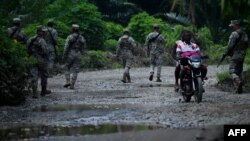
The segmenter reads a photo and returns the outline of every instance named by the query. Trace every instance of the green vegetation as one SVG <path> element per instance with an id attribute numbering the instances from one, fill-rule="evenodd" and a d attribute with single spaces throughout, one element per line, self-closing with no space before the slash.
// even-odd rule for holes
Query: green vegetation
<path id="1" fill-rule="evenodd" d="M 155 24 L 155 23 L 160 25 L 162 31 L 166 31 L 168 26 L 168 25 L 164 23 L 161 19 L 154 18 L 154 17 L 149 15 L 145 12 L 143 12 L 133 16 L 130 21 L 128 25 L 128 29 L 130 30 L 131 34 L 134 38 L 134 39 L 140 43 L 144 43 L 145 41 L 146 36 L 152 31 L 152 25 Z"/>
<path id="2" fill-rule="evenodd" d="M 98 69 L 103 68 L 109 63 L 107 58 L 105 54 L 105 52 L 99 51 L 87 51 L 86 55 L 82 60 L 82 67 L 85 68 L 96 68 Z"/>
<path id="3" fill-rule="evenodd" d="M 0 92 L 1 96 L 0 101 L 0 105 L 10 104 L 13 105 L 19 104 L 20 102 L 24 101 L 25 88 L 27 83 L 28 78 L 27 71 L 27 67 L 33 63 L 32 59 L 28 58 L 26 49 L 23 45 L 17 44 L 10 40 L 3 34 L 5 34 L 1 29 L 0 31 L 0 41 L 1 39 L 0 46 Z"/>
<path id="4" fill-rule="evenodd" d="M 229 72 L 223 72 L 221 73 L 217 73 L 216 77 L 217 79 L 217 81 L 224 81 L 229 80 L 227 79 L 231 77 L 230 76 Z"/>

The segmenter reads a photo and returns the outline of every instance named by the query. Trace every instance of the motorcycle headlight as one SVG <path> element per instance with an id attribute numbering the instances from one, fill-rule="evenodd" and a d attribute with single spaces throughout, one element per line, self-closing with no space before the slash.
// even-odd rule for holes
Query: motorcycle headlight
<path id="1" fill-rule="evenodd" d="M 201 66 L 201 62 L 192 62 L 191 64 L 193 68 L 199 68 Z"/>

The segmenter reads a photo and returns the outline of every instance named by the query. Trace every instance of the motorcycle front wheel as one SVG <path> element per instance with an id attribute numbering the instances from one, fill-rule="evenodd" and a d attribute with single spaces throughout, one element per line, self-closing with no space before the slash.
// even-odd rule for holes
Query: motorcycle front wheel
<path id="1" fill-rule="evenodd" d="M 195 101 L 198 103 L 202 102 L 203 90 L 203 86 L 201 77 L 197 77 L 195 83 L 195 91 L 196 89 L 195 96 Z"/>

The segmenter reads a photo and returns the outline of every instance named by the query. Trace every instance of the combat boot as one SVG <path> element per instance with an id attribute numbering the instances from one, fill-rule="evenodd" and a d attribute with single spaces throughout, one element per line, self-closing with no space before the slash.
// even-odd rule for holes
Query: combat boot
<path id="1" fill-rule="evenodd" d="M 243 89 L 242 86 L 243 88 L 243 83 L 240 81 L 239 80 L 236 90 L 236 92 L 234 93 L 238 94 L 242 94 L 243 93 Z"/>
<path id="2" fill-rule="evenodd" d="M 68 79 L 66 79 L 66 84 L 63 86 L 66 88 L 70 86 L 70 80 Z"/>
<path id="3" fill-rule="evenodd" d="M 70 84 L 70 89 L 74 89 L 75 81 L 72 80 Z"/>
<path id="4" fill-rule="evenodd" d="M 238 77 L 234 77 L 233 79 L 234 93 L 234 94 L 238 94 L 238 89 L 239 83 L 240 81 Z"/>
<path id="5" fill-rule="evenodd" d="M 124 83 L 126 83 L 126 76 L 127 76 L 125 72 L 123 75 L 123 79 L 121 81 Z"/>
<path id="6" fill-rule="evenodd" d="M 150 75 L 149 80 L 152 81 L 153 79 L 153 77 L 154 73 L 150 73 Z"/>
<path id="7" fill-rule="evenodd" d="M 161 77 L 157 77 L 156 83 L 157 82 L 161 82 L 163 81 L 159 78 Z"/>
<path id="8" fill-rule="evenodd" d="M 131 83 L 131 79 L 130 74 L 127 74 L 127 83 Z"/>
<path id="9" fill-rule="evenodd" d="M 45 96 L 46 95 L 51 94 L 51 90 L 47 90 L 47 86 L 42 86 L 41 96 Z"/>

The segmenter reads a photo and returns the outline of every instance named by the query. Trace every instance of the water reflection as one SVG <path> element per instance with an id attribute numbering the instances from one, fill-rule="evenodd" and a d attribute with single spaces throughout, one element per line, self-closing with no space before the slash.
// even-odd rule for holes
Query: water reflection
<path id="1" fill-rule="evenodd" d="M 141 125 L 116 125 L 109 124 L 105 125 L 100 125 L 96 126 L 92 125 L 87 125 L 76 127 L 72 127 L 52 126 L 25 126 L 7 129 L 0 129 L 0 140 L 22 139 L 38 138 L 44 136 L 68 136 L 89 135 L 105 134 L 112 133 L 118 133 L 132 131 L 141 131 L 157 129 L 162 128 L 162 127 L 153 126 Z"/>

